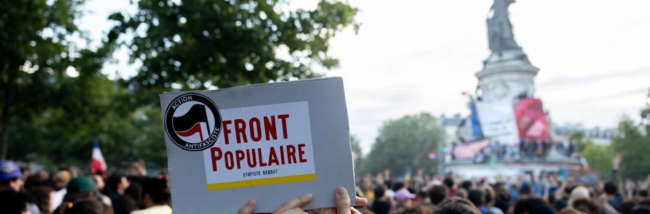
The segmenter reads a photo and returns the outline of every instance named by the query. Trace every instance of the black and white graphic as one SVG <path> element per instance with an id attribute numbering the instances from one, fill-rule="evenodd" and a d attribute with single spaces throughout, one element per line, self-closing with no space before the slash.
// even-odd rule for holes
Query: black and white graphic
<path id="1" fill-rule="evenodd" d="M 175 144 L 184 150 L 193 151 L 201 151 L 211 147 L 218 139 L 221 129 L 221 115 L 216 105 L 210 99 L 203 95 L 195 93 L 189 93 L 178 96 L 171 102 L 166 111 L 164 124 L 166 133 Z"/>

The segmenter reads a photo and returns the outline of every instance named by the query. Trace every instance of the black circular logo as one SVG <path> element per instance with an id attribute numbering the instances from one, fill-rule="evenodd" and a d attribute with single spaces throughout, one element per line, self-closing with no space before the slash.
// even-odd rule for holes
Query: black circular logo
<path id="1" fill-rule="evenodd" d="M 203 95 L 195 93 L 188 93 L 176 97 L 169 105 L 165 113 L 164 124 L 166 133 L 175 145 L 183 149 L 189 151 L 201 151 L 211 147 L 215 144 L 219 136 L 221 129 L 222 119 L 219 111 L 216 105 L 207 97 Z"/>

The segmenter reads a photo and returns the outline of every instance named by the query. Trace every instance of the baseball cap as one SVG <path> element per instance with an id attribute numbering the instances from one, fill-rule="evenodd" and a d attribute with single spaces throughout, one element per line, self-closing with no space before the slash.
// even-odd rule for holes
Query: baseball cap
<path id="1" fill-rule="evenodd" d="M 95 184 L 94 180 L 90 177 L 87 177 L 83 176 L 85 177 L 79 177 L 71 179 L 66 188 L 68 193 L 72 193 L 91 192 L 95 192 L 96 190 Z"/>
<path id="2" fill-rule="evenodd" d="M 416 197 L 416 195 L 412 193 L 411 193 L 406 189 L 401 189 L 397 191 L 395 195 L 395 199 L 398 201 L 403 201 L 407 199 L 415 199 Z"/>
<path id="3" fill-rule="evenodd" d="M 22 174 L 18 165 L 16 162 L 9 160 L 0 160 L 0 182 L 2 182 L 17 178 L 21 178 Z"/>

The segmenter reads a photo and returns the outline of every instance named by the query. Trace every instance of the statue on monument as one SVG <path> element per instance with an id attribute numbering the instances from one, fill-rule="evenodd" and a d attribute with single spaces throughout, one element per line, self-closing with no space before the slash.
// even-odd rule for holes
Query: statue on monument
<path id="1" fill-rule="evenodd" d="M 515 2 L 515 0 L 495 0 L 490 10 L 486 21 L 488 30 L 489 48 L 493 54 L 484 61 L 484 66 L 495 65 L 504 62 L 515 62 L 530 66 L 531 64 L 527 56 L 516 42 L 514 38 L 512 23 L 510 22 L 508 9 L 509 5 Z"/>
<path id="2" fill-rule="evenodd" d="M 512 29 L 512 25 L 509 19 L 509 15 L 508 8 L 511 3 L 514 3 L 515 0 L 495 0 L 488 14 L 487 23 L 489 43 L 489 47 L 492 52 L 499 52 L 507 50 L 521 50 L 514 39 L 514 35 Z"/>

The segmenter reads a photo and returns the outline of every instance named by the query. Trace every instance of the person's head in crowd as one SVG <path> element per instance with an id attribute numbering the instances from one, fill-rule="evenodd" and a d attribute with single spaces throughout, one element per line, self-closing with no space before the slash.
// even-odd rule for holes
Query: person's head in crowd
<path id="1" fill-rule="evenodd" d="M 138 180 L 131 182 L 128 188 L 126 190 L 124 194 L 124 196 L 127 196 L 135 201 L 137 207 L 141 207 L 143 195 L 143 192 L 141 184 L 142 183 L 145 181 L 136 181 Z"/>
<path id="2" fill-rule="evenodd" d="M 505 186 L 499 183 L 494 187 L 495 196 L 495 200 L 494 207 L 498 208 L 499 209 L 504 213 L 508 213 L 508 209 L 509 210 L 511 205 L 510 203 L 511 199 L 510 194 L 508 190 Z"/>
<path id="3" fill-rule="evenodd" d="M 527 197 L 532 196 L 533 192 L 533 187 L 527 182 L 525 182 L 521 184 L 519 189 L 520 197 Z"/>
<path id="4" fill-rule="evenodd" d="M 23 186 L 23 176 L 17 163 L 13 161 L 7 160 L 0 160 L 0 191 L 12 191 L 19 192 Z"/>
<path id="5" fill-rule="evenodd" d="M 406 189 L 401 189 L 397 191 L 395 195 L 395 199 L 399 208 L 400 207 L 408 208 L 412 207 L 412 200 L 417 198 L 417 196 Z"/>
<path id="6" fill-rule="evenodd" d="M 103 191 L 105 187 L 105 184 L 103 179 L 101 175 L 97 174 L 93 174 L 92 177 L 95 183 L 95 186 L 98 191 Z"/>
<path id="7" fill-rule="evenodd" d="M 571 206 L 572 202 L 575 200 L 582 198 L 589 198 L 590 196 L 588 189 L 582 186 L 578 186 L 573 189 L 569 198 L 568 205 Z"/>
<path id="8" fill-rule="evenodd" d="M 385 188 L 388 192 L 388 190 L 392 190 L 393 186 L 393 183 L 391 181 L 387 180 L 388 181 L 384 181 Z"/>
<path id="9" fill-rule="evenodd" d="M 452 189 L 454 185 L 454 180 L 452 178 L 448 177 L 446 178 L 445 178 L 443 182 L 445 186 L 446 184 L 447 188 Z"/>
<path id="10" fill-rule="evenodd" d="M 608 182 L 604 184 L 604 192 L 608 195 L 612 196 L 617 194 L 618 189 L 616 184 L 613 182 Z"/>
<path id="11" fill-rule="evenodd" d="M 468 196 L 468 194 L 467 190 L 463 189 L 458 189 L 456 192 L 455 197 L 465 198 L 465 200 Z"/>
<path id="12" fill-rule="evenodd" d="M 54 177 L 54 182 L 55 190 L 60 190 L 66 188 L 71 178 L 72 177 L 70 172 L 66 170 L 62 170 L 58 172 L 57 172 Z"/>
<path id="13" fill-rule="evenodd" d="M 143 198 L 142 202 L 145 207 L 150 207 L 158 205 L 164 205 L 169 203 L 170 199 L 170 191 L 167 184 L 167 181 L 163 179 L 152 178 L 145 181 L 142 185 Z"/>
<path id="14" fill-rule="evenodd" d="M 641 205 L 642 206 L 636 206 L 628 213 L 631 214 L 650 214 L 650 208 L 649 206 L 645 206 Z"/>
<path id="15" fill-rule="evenodd" d="M 568 207 L 566 208 L 565 208 L 556 213 L 557 214 L 586 214 L 582 212 L 572 208 Z"/>
<path id="16" fill-rule="evenodd" d="M 23 184 L 25 190 L 29 190 L 34 187 L 43 186 L 51 186 L 49 182 L 49 180 L 46 180 L 40 179 L 38 175 L 32 175 L 28 177 L 27 178 L 24 182 L 24 186 Z"/>
<path id="17" fill-rule="evenodd" d="M 71 176 L 71 178 L 75 178 L 79 176 L 78 172 L 76 168 L 72 166 L 68 166 L 70 167 L 66 167 L 65 170 L 69 171 Z"/>
<path id="18" fill-rule="evenodd" d="M 448 198 L 448 194 L 449 192 L 447 186 L 441 185 L 436 185 L 429 189 L 428 195 L 430 200 L 430 201 L 433 205 L 437 205 L 439 204 L 447 198 Z"/>
<path id="19" fill-rule="evenodd" d="M 542 199 L 533 197 L 528 197 L 530 198 L 524 198 L 517 201 L 514 206 L 513 213 L 516 214 L 553 214 L 555 213 L 551 207 L 547 204 L 547 202 Z"/>
<path id="20" fill-rule="evenodd" d="M 569 199 L 568 198 L 570 197 L 571 193 L 575 187 L 573 186 L 566 186 L 564 190 L 563 198 Z"/>
<path id="21" fill-rule="evenodd" d="M 468 191 L 472 188 L 473 184 L 472 181 L 468 180 L 466 180 L 461 183 L 461 188 L 462 188 Z"/>
<path id="22" fill-rule="evenodd" d="M 472 202 L 476 207 L 480 207 L 484 205 L 485 201 L 484 200 L 484 195 L 483 191 L 477 189 L 473 189 L 469 191 L 468 192 L 468 200 Z"/>
<path id="23" fill-rule="evenodd" d="M 407 187 L 409 188 L 406 188 L 410 193 L 415 194 L 416 194 L 416 190 L 412 187 Z"/>
<path id="24" fill-rule="evenodd" d="M 629 201 L 624 201 L 621 205 L 619 210 L 621 214 L 627 214 L 632 211 L 632 209 L 638 204 L 633 200 L 627 200 Z"/>
<path id="25" fill-rule="evenodd" d="M 126 176 L 125 176 L 121 174 L 115 174 L 111 176 L 110 176 L 107 181 L 107 185 L 109 189 L 111 194 L 115 194 L 124 195 L 125 190 L 129 187 L 130 184 Z"/>
<path id="26" fill-rule="evenodd" d="M 550 188 L 549 189 L 548 196 L 547 201 L 548 199 L 549 204 L 554 205 L 557 201 L 555 194 L 557 191 L 557 187 L 552 187 Z"/>
<path id="27" fill-rule="evenodd" d="M 124 196 L 126 197 L 117 197 L 113 202 L 112 200 L 112 205 L 114 214 L 129 214 L 133 211 L 138 209 L 138 204 L 136 200 L 128 196 Z"/>
<path id="28" fill-rule="evenodd" d="M 27 207 L 29 200 L 27 195 L 21 192 L 15 191 L 0 191 L 0 211 L 4 214 L 31 214 Z"/>
<path id="29" fill-rule="evenodd" d="M 639 201 L 643 201 L 647 199 L 648 199 L 648 190 L 645 190 L 641 189 L 643 190 L 638 190 L 636 196 L 636 200 Z"/>
<path id="30" fill-rule="evenodd" d="M 405 184 L 402 182 L 396 182 L 393 186 L 393 191 L 397 192 L 399 190 L 405 187 Z"/>
<path id="31" fill-rule="evenodd" d="M 95 197 L 96 193 L 96 189 L 94 180 L 92 178 L 83 176 L 85 177 L 78 177 L 71 179 L 67 186 L 66 185 L 67 192 L 64 198 L 64 201 L 69 202 L 73 202 L 79 200 L 91 199 Z"/>
<path id="32" fill-rule="evenodd" d="M 66 202 L 60 206 L 54 214 L 112 214 L 113 212 L 112 208 L 96 200 L 88 199 L 80 200 L 73 202 Z"/>
<path id="33" fill-rule="evenodd" d="M 427 199 L 429 199 L 428 194 L 426 191 L 419 191 L 416 193 L 418 201 L 423 202 L 431 202 Z"/>
<path id="34" fill-rule="evenodd" d="M 482 214 L 469 200 L 462 198 L 454 197 L 446 199 L 439 204 L 434 211 L 433 214 Z"/>
<path id="35" fill-rule="evenodd" d="M 386 191 L 384 187 L 380 185 L 378 185 L 374 190 L 375 201 L 376 200 L 383 200 L 385 197 L 385 191 Z"/>
<path id="36" fill-rule="evenodd" d="M 46 170 L 40 170 L 37 174 L 37 175 L 40 180 L 45 181 L 50 179 L 50 173 Z"/>
<path id="37" fill-rule="evenodd" d="M 495 202 L 495 199 L 496 195 L 491 185 L 484 185 L 482 189 L 484 193 L 484 204 L 487 206 L 494 206 Z"/>
<path id="38" fill-rule="evenodd" d="M 571 207 L 587 214 L 601 214 L 600 206 L 592 199 L 590 198 L 582 197 L 584 198 L 579 198 L 572 201 L 571 203 Z"/>
<path id="39" fill-rule="evenodd" d="M 29 193 L 32 197 L 33 201 L 38 208 L 42 213 L 50 213 L 55 209 L 52 205 L 52 198 L 54 197 L 54 193 L 55 193 L 51 187 L 47 186 L 35 186 L 37 187 L 30 188 Z"/>
<path id="40" fill-rule="evenodd" d="M 22 179 L 23 177 L 23 180 L 27 180 L 27 177 L 30 176 L 30 169 L 26 167 L 24 167 L 20 169 L 22 175 L 23 175 Z"/>

